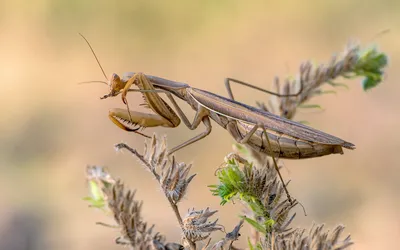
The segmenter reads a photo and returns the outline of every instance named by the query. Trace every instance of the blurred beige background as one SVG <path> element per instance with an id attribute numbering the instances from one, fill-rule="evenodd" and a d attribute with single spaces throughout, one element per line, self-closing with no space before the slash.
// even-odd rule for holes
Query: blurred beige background
<path id="1" fill-rule="evenodd" d="M 102 84 L 76 85 L 80 81 L 105 80 L 88 47 L 78 33 L 83 33 L 92 44 L 107 74 L 139 71 L 187 83 L 226 96 L 223 81 L 228 76 L 244 80 L 271 90 L 274 75 L 282 77 L 297 73 L 300 63 L 308 59 L 326 63 L 332 54 L 341 52 L 350 39 L 357 39 L 364 46 L 378 45 L 380 50 L 388 54 L 390 60 L 385 83 L 367 93 L 362 91 L 360 80 L 348 81 L 349 90 L 338 88 L 338 94 L 311 100 L 325 108 L 323 112 L 302 111 L 295 120 L 307 120 L 313 127 L 338 136 L 356 144 L 357 149 L 344 154 L 300 161 L 285 161 L 285 177 L 291 179 L 290 192 L 307 208 L 308 216 L 304 216 L 300 208 L 293 226 L 310 227 L 313 222 L 326 224 L 329 229 L 342 222 L 356 243 L 353 249 L 394 249 L 400 236 L 399 195 L 400 191 L 398 153 L 400 147 L 399 86 L 400 74 L 396 67 L 399 62 L 400 3 L 396 1 L 118 1 L 87 1 L 49 0 L 0 2 L 0 99 L 2 110 L 0 121 L 0 245 L 14 246 L 9 249 L 123 249 L 113 243 L 117 234 L 115 230 L 94 225 L 96 221 L 112 222 L 100 212 L 89 208 L 82 198 L 88 194 L 84 174 L 86 163 L 107 166 L 113 175 L 123 177 L 129 186 L 138 189 L 137 197 L 144 200 L 144 216 L 149 223 L 157 223 L 156 230 L 166 234 L 170 241 L 179 239 L 180 231 L 169 207 L 152 177 L 127 153 L 115 153 L 113 144 L 123 141 L 141 150 L 144 138 L 118 129 L 107 119 L 108 109 L 123 106 L 119 98 L 100 101 L 99 97 L 107 93 L 108 87 Z M 219 210 L 220 221 L 229 229 L 236 225 L 242 206 L 229 204 L 220 208 L 218 198 L 211 196 L 207 186 L 216 182 L 213 172 L 231 150 L 233 141 L 225 131 L 214 125 L 212 134 L 200 142 L 179 152 L 178 161 L 194 162 L 193 172 L 199 173 L 190 186 L 188 197 L 179 207 L 184 214 L 189 207 L 204 208 L 208 206 Z M 147 129 L 146 134 L 168 134 L 169 145 L 174 146 L 197 133 L 182 125 L 176 129 Z M 253 105 L 257 99 L 267 101 L 268 96 L 235 85 L 237 100 Z M 139 95 L 132 94 L 129 99 L 132 108 L 142 102 Z M 375 38 L 376 33 L 389 28 L 388 34 Z M 240 245 L 245 246 L 247 224 Z M 195 114 L 184 105 L 190 118 Z M 221 233 L 213 236 L 216 241 Z M 24 243 L 32 248 L 23 248 Z"/>

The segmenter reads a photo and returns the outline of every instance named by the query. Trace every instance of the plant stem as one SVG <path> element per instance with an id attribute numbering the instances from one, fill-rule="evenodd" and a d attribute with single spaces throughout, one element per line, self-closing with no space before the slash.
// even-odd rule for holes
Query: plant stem
<path id="1" fill-rule="evenodd" d="M 171 198 L 167 197 L 168 200 L 174 212 L 179 224 L 181 228 L 182 232 L 184 232 L 183 221 L 181 216 L 179 212 L 178 206 L 175 204 Z M 185 238 L 189 245 L 191 250 L 196 250 L 196 243 L 190 240 L 185 237 Z"/>
<path id="2" fill-rule="evenodd" d="M 123 143 L 120 143 L 114 146 L 118 149 L 125 148 L 138 158 L 141 162 L 145 164 L 147 168 L 151 171 L 156 178 L 159 183 L 160 183 L 160 177 L 159 175 L 151 165 L 145 160 L 144 156 L 139 153 L 134 149 Z M 182 231 L 183 232 L 184 232 L 183 221 L 181 216 L 179 212 L 178 206 L 176 205 L 172 199 L 167 196 L 166 197 L 170 204 L 174 212 Z M 196 243 L 190 240 L 185 237 L 185 238 L 189 245 L 191 250 L 196 250 Z"/>

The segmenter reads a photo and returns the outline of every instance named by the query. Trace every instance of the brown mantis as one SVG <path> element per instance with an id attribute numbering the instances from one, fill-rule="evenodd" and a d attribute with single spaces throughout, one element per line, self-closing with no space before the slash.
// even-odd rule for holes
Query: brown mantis
<path id="1" fill-rule="evenodd" d="M 277 116 L 273 114 L 197 88 L 193 88 L 186 84 L 140 73 L 126 73 L 122 80 L 116 74 L 111 82 L 111 92 L 103 98 L 117 95 L 122 92 L 122 101 L 127 104 L 126 96 L 129 91 L 138 91 L 142 93 L 148 106 L 156 114 L 147 114 L 139 112 L 116 109 L 110 110 L 110 118 L 117 126 L 128 131 L 136 131 L 142 127 L 155 127 L 159 126 L 170 127 L 178 127 L 181 119 L 189 129 L 194 130 L 202 123 L 206 126 L 206 130 L 193 138 L 173 148 L 169 152 L 169 155 L 207 136 L 211 131 L 211 125 L 210 118 L 229 132 L 237 142 L 248 145 L 255 150 L 272 156 L 289 159 L 310 158 L 343 152 L 342 147 L 354 149 L 354 145 L 341 139 L 296 122 Z M 185 101 L 196 111 L 194 121 L 190 122 L 177 103 L 173 96 Z M 178 115 L 173 110 L 158 94 L 159 91 L 165 93 L 174 107 Z M 140 89 L 129 89 L 134 84 Z M 139 128 L 133 128 L 129 123 L 135 124 Z M 118 86 L 124 86 L 123 90 Z"/>
<path id="2" fill-rule="evenodd" d="M 201 89 L 191 87 L 187 84 L 173 81 L 140 73 L 126 73 L 123 77 L 113 74 L 108 83 L 111 92 L 101 98 L 103 99 L 121 94 L 123 102 L 127 105 L 129 109 L 112 109 L 109 113 L 110 119 L 119 127 L 127 131 L 136 132 L 141 128 L 150 127 L 177 127 L 181 121 L 191 130 L 196 130 L 202 122 L 206 129 L 196 136 L 171 149 L 168 154 L 171 154 L 193 143 L 202 139 L 212 132 L 211 119 L 228 131 L 237 142 L 248 146 L 254 150 L 272 156 L 276 168 L 279 174 L 275 157 L 290 159 L 312 158 L 331 154 L 344 153 L 342 148 L 355 149 L 354 145 L 341 139 L 304 125 L 278 116 L 263 110 L 235 101 L 229 86 L 229 79 L 264 92 L 270 92 L 254 86 L 229 78 L 226 83 L 230 99 L 218 95 Z M 130 111 L 126 97 L 129 91 L 141 92 L 145 100 L 145 105 L 152 110 L 154 114 Z M 193 122 L 190 122 L 175 100 L 174 96 L 188 103 L 196 112 Z M 159 93 L 165 93 L 173 106 L 175 111 L 160 97 Z M 132 85 L 136 85 L 138 89 L 131 89 Z M 279 173 L 282 183 L 284 183 L 282 178 Z M 91 48 L 94 55 L 98 61 L 96 56 Z M 289 201 L 290 197 L 287 191 Z M 84 38 L 89 45 L 88 41 Z"/>

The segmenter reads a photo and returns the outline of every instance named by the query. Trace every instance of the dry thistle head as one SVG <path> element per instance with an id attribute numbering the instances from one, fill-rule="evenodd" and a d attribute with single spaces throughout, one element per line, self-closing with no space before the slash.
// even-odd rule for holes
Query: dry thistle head
<path id="1" fill-rule="evenodd" d="M 118 180 L 115 184 L 108 188 L 103 188 L 103 191 L 106 197 L 109 209 L 110 209 L 114 217 L 114 219 L 121 228 L 122 238 L 119 240 L 122 242 L 129 242 L 132 246 L 136 246 L 136 237 L 138 233 L 138 228 L 142 226 L 142 220 L 141 216 L 142 202 L 139 202 L 134 199 L 135 193 L 129 190 L 126 193 L 124 186 L 122 182 Z"/>
<path id="2" fill-rule="evenodd" d="M 115 183 L 115 181 L 108 172 L 106 168 L 98 166 L 87 165 L 89 166 L 86 167 L 86 176 L 87 180 L 101 181 L 107 183 Z"/>
<path id="3" fill-rule="evenodd" d="M 217 219 L 213 222 L 209 222 L 208 219 L 217 212 L 217 210 L 211 211 L 208 207 L 204 210 L 195 210 L 193 209 L 188 211 L 188 214 L 184 217 L 183 222 L 183 233 L 185 238 L 193 242 L 200 241 L 208 238 L 212 232 L 218 230 L 223 231 L 224 227 L 216 222 L 219 220 Z"/>
<path id="4" fill-rule="evenodd" d="M 98 208 L 103 210 L 107 207 L 104 194 L 102 190 L 104 186 L 105 187 L 111 187 L 116 181 L 112 178 L 108 172 L 104 167 L 87 165 L 86 170 L 86 178 L 88 182 L 90 191 L 90 196 L 83 199 L 92 203 L 88 206 Z"/>
<path id="5" fill-rule="evenodd" d="M 253 226 L 257 230 L 266 235 L 272 232 L 282 232 L 286 230 L 296 214 L 289 216 L 290 209 L 297 205 L 296 200 L 291 204 L 285 197 L 282 183 L 278 182 L 277 174 L 273 166 L 266 162 L 266 165 L 258 168 L 243 158 L 234 157 L 234 155 L 230 155 L 227 159 L 225 167 L 219 170 L 217 174 L 220 183 L 217 185 L 211 185 L 213 195 L 223 198 L 221 202 L 222 205 L 236 198 L 244 202 L 251 210 L 253 214 L 242 218 Z M 237 162 L 238 158 L 242 162 Z"/>
<path id="6" fill-rule="evenodd" d="M 162 188 L 166 196 L 170 199 L 176 204 L 185 196 L 188 186 L 192 179 L 194 178 L 195 174 L 188 177 L 192 165 L 187 165 L 184 163 L 176 163 L 174 155 L 171 162 L 167 162 L 162 166 L 162 170 L 160 182 Z"/>
<path id="7" fill-rule="evenodd" d="M 182 249 L 182 245 L 175 243 L 169 243 L 165 244 L 165 237 L 157 233 L 153 233 L 154 226 L 148 227 L 147 223 L 143 221 L 141 214 L 143 203 L 135 200 L 135 191 L 128 190 L 126 191 L 123 183 L 119 180 L 114 180 L 104 168 L 95 166 L 87 166 L 87 178 L 95 183 L 95 185 L 91 186 L 92 195 L 93 197 L 93 190 L 96 190 L 97 198 L 96 203 L 98 207 L 103 209 L 107 206 L 118 226 L 111 226 L 120 228 L 121 236 L 116 239 L 116 244 L 126 245 L 134 249 L 165 249 L 167 250 Z M 97 223 L 99 224 L 109 226 L 103 223 Z M 93 198 L 89 201 L 93 202 Z"/>
<path id="8" fill-rule="evenodd" d="M 383 79 L 384 74 L 383 69 L 388 63 L 387 56 L 383 53 L 378 52 L 376 48 L 371 48 L 361 51 L 358 45 L 349 44 L 340 57 L 333 56 L 328 64 L 313 65 L 309 60 L 301 65 L 299 71 L 299 75 L 296 79 L 286 78 L 281 86 L 279 79 L 275 77 L 275 86 L 278 93 L 282 92 L 283 96 L 296 93 L 301 89 L 300 95 L 295 96 L 278 98 L 277 103 L 273 104 L 268 108 L 263 102 L 257 102 L 257 106 L 261 109 L 266 110 L 279 110 L 280 116 L 290 119 L 292 119 L 296 113 L 297 108 L 320 108 L 320 105 L 302 105 L 312 97 L 327 93 L 336 93 L 333 91 L 322 91 L 320 88 L 325 82 L 334 87 L 342 86 L 347 88 L 347 85 L 334 82 L 333 81 L 340 77 L 349 78 L 364 77 L 362 84 L 364 91 L 368 90 L 378 85 Z"/>
<path id="9" fill-rule="evenodd" d="M 175 204 L 179 203 L 185 195 L 189 184 L 195 176 L 195 174 L 189 175 L 190 170 L 192 165 L 183 162 L 177 163 L 174 156 L 171 160 L 167 156 L 167 149 L 166 136 L 159 140 L 154 133 L 151 140 L 145 142 L 145 146 L 144 155 L 139 154 L 136 150 L 131 148 L 125 144 L 121 143 L 115 146 L 117 150 L 124 148 L 128 150 L 138 157 L 142 164 L 155 176 L 166 196 Z"/>
<path id="10" fill-rule="evenodd" d="M 294 250 L 297 249 L 311 250 L 316 249 L 326 250 L 335 249 L 339 250 L 346 249 L 350 246 L 354 244 L 351 239 L 350 235 L 343 239 L 340 239 L 342 234 L 344 230 L 344 226 L 340 225 L 335 228 L 331 233 L 327 232 L 323 232 L 324 225 L 318 225 L 320 226 L 313 225 L 309 231 L 307 236 L 306 234 L 306 230 L 302 229 L 297 229 L 287 234 L 281 234 L 277 235 L 274 239 L 274 245 L 271 241 L 267 241 L 262 244 L 262 249 L 282 249 Z"/>

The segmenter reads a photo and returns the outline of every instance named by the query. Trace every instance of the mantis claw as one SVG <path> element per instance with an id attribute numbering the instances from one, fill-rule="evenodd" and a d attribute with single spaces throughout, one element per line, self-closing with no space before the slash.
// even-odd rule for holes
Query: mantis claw
<path id="1" fill-rule="evenodd" d="M 113 97 L 112 96 L 111 94 L 106 94 L 108 95 L 105 95 L 99 98 L 101 99 L 105 99 L 109 97 Z"/>
<path id="2" fill-rule="evenodd" d="M 109 111 L 109 117 L 112 122 L 120 128 L 126 131 L 130 132 L 134 132 L 140 134 L 137 130 L 148 127 L 160 127 L 158 126 L 166 127 L 170 127 L 169 125 L 163 117 L 156 114 L 151 114 L 134 111 L 129 111 L 125 109 L 116 108 Z"/>

